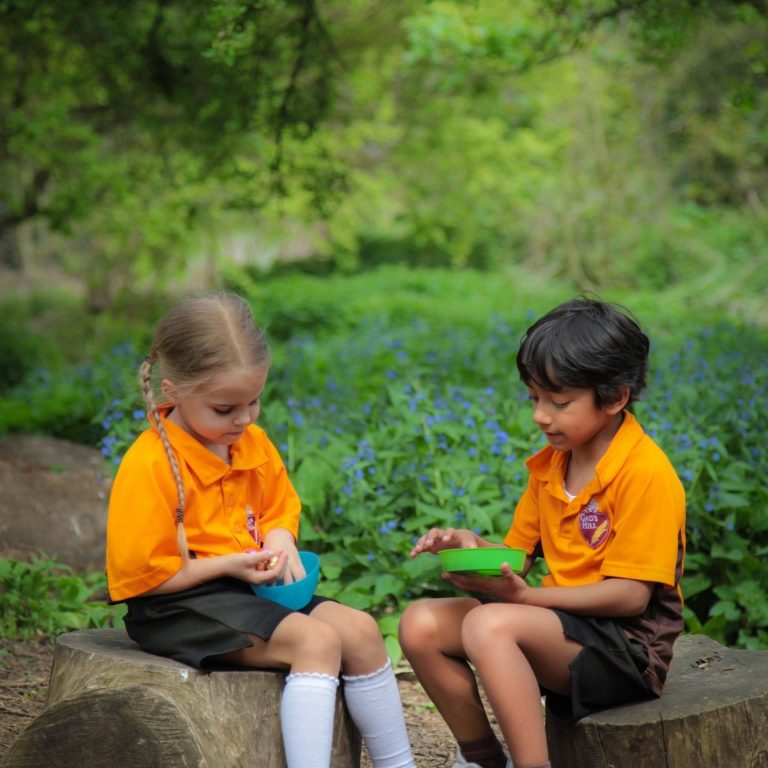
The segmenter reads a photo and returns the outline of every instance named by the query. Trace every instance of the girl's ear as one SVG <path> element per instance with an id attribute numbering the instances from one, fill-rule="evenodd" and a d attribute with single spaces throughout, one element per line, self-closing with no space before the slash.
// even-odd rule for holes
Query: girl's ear
<path id="1" fill-rule="evenodd" d="M 167 379 L 163 379 L 161 383 L 161 387 L 164 397 L 166 401 L 171 403 L 175 403 L 177 399 L 176 393 L 176 389 L 172 382 Z"/>
<path id="2" fill-rule="evenodd" d="M 621 396 L 614 402 L 605 406 L 605 411 L 610 415 L 614 415 L 619 413 L 626 407 L 630 397 L 630 391 L 629 387 L 625 386 L 621 388 Z"/>

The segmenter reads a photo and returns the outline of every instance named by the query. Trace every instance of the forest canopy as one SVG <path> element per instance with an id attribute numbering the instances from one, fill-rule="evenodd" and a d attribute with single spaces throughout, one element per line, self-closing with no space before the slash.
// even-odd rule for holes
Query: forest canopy
<path id="1" fill-rule="evenodd" d="M 745 285 L 766 287 L 768 120 L 767 90 L 768 3 L 634 0 L 411 1 L 145 0 L 130 3 L 0 0 L 0 258 L 6 268 L 23 269 L 30 258 L 87 278 L 94 309 L 125 288 L 161 283 L 200 257 L 217 266 L 233 250 L 232 233 L 246 233 L 248 258 L 266 263 L 276 255 L 312 256 L 333 268 L 349 269 L 390 260 L 481 268 L 514 263 L 566 277 L 586 289 L 608 284 L 648 286 L 697 282 L 699 289 L 713 289 L 727 273 L 734 295 Z"/>

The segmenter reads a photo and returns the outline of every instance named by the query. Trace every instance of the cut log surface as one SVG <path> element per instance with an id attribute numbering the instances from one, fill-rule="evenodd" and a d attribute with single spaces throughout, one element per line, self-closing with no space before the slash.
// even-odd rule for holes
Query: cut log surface
<path id="1" fill-rule="evenodd" d="M 2 762 L 3 768 L 220 768 L 285 768 L 279 712 L 285 673 L 242 669 L 202 672 L 172 660 L 142 652 L 120 629 L 74 631 L 57 639 L 46 708 L 15 743 Z M 338 694 L 335 717 L 332 768 L 360 768 L 361 739 Z"/>
<path id="2" fill-rule="evenodd" d="M 677 640 L 669 676 L 661 698 L 603 711 L 583 718 L 576 723 L 558 718 L 547 711 L 547 735 L 552 765 L 556 768 L 757 768 L 768 768 L 768 651 L 752 651 L 729 649 L 702 635 L 688 635 Z"/>

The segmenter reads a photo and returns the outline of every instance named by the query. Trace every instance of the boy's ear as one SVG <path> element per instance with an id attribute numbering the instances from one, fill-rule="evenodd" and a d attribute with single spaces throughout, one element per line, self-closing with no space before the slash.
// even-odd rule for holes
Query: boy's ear
<path id="1" fill-rule="evenodd" d="M 621 388 L 621 395 L 618 400 L 605 406 L 606 412 L 610 415 L 614 415 L 619 413 L 626 407 L 630 397 L 630 391 L 629 387 L 625 386 Z"/>

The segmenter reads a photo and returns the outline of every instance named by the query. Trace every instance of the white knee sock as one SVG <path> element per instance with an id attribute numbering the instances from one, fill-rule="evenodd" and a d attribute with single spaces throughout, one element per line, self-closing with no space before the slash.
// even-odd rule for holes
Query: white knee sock
<path id="1" fill-rule="evenodd" d="M 338 679 L 327 674 L 315 673 L 292 673 L 287 676 L 281 700 L 280 714 L 286 760 L 288 768 L 330 768 L 336 693 Z"/>
<path id="2" fill-rule="evenodd" d="M 360 731 L 372 761 L 374 768 L 415 768 L 408 737 L 396 679 L 388 659 L 386 665 L 378 670 L 366 675 L 351 676 L 343 675 L 345 700 L 351 716 Z"/>

